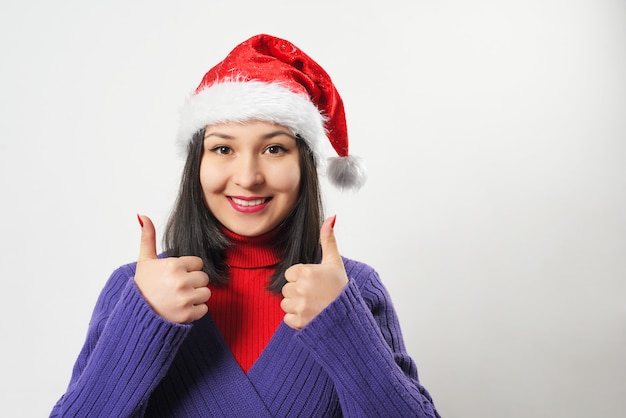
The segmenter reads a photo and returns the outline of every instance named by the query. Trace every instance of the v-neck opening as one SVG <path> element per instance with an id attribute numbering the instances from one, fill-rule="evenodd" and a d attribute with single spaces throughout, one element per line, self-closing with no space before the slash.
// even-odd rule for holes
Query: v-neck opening
<path id="1" fill-rule="evenodd" d="M 248 378 L 250 374 L 258 365 L 260 360 L 268 355 L 267 352 L 273 352 L 272 350 L 268 350 L 277 338 L 277 334 L 285 332 L 284 328 L 290 329 L 285 323 L 281 321 L 266 345 L 261 351 L 258 357 L 256 358 L 247 372 L 244 369 L 239 363 L 236 358 L 219 328 L 210 313 L 206 313 L 205 318 L 209 320 L 210 325 L 214 330 L 214 335 L 219 339 L 219 343 L 223 346 L 229 359 L 229 362 L 236 364 L 239 371 Z"/>

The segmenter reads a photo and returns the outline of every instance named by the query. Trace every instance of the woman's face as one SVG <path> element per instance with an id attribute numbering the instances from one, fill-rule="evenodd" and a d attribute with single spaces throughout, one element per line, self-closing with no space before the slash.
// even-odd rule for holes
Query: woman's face
<path id="1" fill-rule="evenodd" d="M 207 126 L 205 131 L 204 148 L 200 168 L 200 181 L 206 203 L 213 214 L 227 229 L 244 236 L 257 236 L 270 231 L 279 225 L 295 206 L 298 196 L 300 177 L 299 155 L 296 140 L 290 129 L 283 126 L 261 121 L 252 121 L 243 124 L 235 123 L 226 123 Z"/>

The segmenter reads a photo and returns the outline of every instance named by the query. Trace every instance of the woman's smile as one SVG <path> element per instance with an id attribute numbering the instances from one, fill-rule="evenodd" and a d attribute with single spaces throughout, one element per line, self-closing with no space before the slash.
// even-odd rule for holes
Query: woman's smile
<path id="1" fill-rule="evenodd" d="M 262 210 L 268 205 L 272 198 L 270 197 L 263 198 L 255 197 L 246 197 L 240 196 L 238 197 L 232 196 L 227 197 L 227 198 L 231 204 L 234 209 L 240 212 L 248 213 L 257 212 Z"/>

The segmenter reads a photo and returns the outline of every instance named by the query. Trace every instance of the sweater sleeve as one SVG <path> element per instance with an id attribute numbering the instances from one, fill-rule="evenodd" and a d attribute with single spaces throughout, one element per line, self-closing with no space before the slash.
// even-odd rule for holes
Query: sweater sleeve
<path id="1" fill-rule="evenodd" d="M 377 273 L 367 265 L 344 259 L 350 282 L 338 298 L 305 327 L 296 336 L 333 380 L 345 416 L 439 417 L 428 391 L 419 383 L 416 365 L 406 351 L 397 316 L 389 296 Z"/>
<path id="2" fill-rule="evenodd" d="M 127 417 L 140 415 L 151 393 L 165 374 L 175 355 L 178 348 L 192 326 L 171 323 L 163 319 L 152 310 L 140 293 L 134 282 L 134 265 L 127 265 L 119 268 L 112 274 L 99 297 L 90 322 L 85 343 L 77 358 L 67 391 L 58 401 L 51 412 L 51 417 L 88 417 Z"/>

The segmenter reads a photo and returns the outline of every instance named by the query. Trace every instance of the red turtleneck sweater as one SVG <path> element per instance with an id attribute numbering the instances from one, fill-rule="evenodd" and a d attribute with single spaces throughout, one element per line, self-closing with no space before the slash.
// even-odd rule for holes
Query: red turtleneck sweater
<path id="1" fill-rule="evenodd" d="M 266 289 L 269 278 L 273 273 L 279 260 L 279 255 L 270 244 L 275 235 L 271 233 L 256 237 L 243 237 L 228 231 L 224 231 L 233 243 L 226 252 L 226 263 L 229 267 L 230 281 L 225 287 L 210 286 L 212 294 L 208 302 L 209 312 L 242 369 L 247 373 L 268 343 L 283 319 L 284 313 L 280 307 L 281 295 L 276 295 Z"/>

